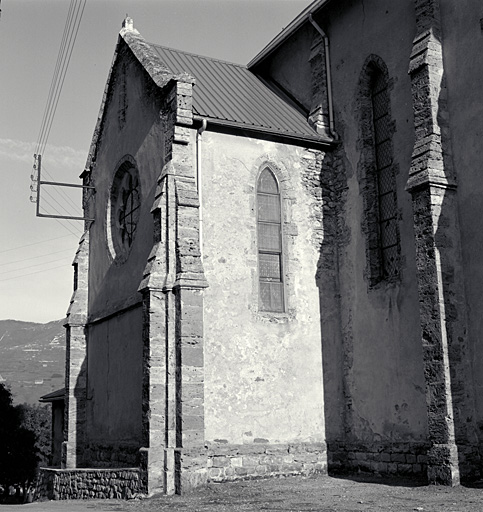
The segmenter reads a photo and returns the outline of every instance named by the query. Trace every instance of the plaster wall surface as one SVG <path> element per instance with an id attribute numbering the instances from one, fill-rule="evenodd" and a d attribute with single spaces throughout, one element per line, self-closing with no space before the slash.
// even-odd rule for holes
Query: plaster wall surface
<path id="1" fill-rule="evenodd" d="M 115 446 L 121 443 L 137 445 L 141 442 L 142 386 L 142 345 L 139 339 L 139 334 L 142 330 L 142 307 L 137 307 L 131 310 L 90 326 L 87 359 L 87 437 L 88 445 L 97 444 Z"/>
<path id="2" fill-rule="evenodd" d="M 338 376 L 343 381 L 344 399 L 342 411 L 347 439 L 364 443 L 417 442 L 425 440 L 427 433 L 424 375 L 423 371 L 411 199 L 405 190 L 414 140 L 411 86 L 407 70 L 414 34 L 414 6 L 411 0 L 396 1 L 346 1 L 343 9 L 331 3 L 323 14 L 330 38 L 336 130 L 343 141 L 341 157 L 347 182 L 341 221 L 339 259 L 341 308 L 343 375 Z M 361 159 L 363 155 L 361 120 L 360 78 L 365 63 L 370 55 L 378 55 L 387 66 L 389 75 L 390 114 L 394 130 L 392 138 L 397 194 L 401 256 L 401 270 L 400 279 L 371 286 L 367 275 L 366 238 L 363 227 L 365 214 L 362 191 Z M 328 424 L 328 439 L 338 439 L 342 435 Z"/>
<path id="3" fill-rule="evenodd" d="M 483 440 L 483 339 L 483 318 L 481 314 L 483 307 L 483 267 L 480 262 L 483 251 L 483 238 L 480 221 L 483 215 L 481 167 L 483 160 L 483 152 L 481 141 L 483 134 L 483 105 L 481 93 L 481 84 L 483 80 L 483 56 L 481 50 L 483 38 L 481 1 L 475 0 L 464 0 L 456 4 L 447 0 L 441 0 L 444 70 L 443 78 L 447 87 L 449 119 L 442 120 L 450 129 L 452 160 L 457 181 L 457 192 L 463 262 L 463 269 L 457 270 L 464 273 L 464 277 L 468 311 L 469 351 L 463 353 L 462 357 L 472 360 L 476 402 L 476 419 L 481 444 Z"/>
<path id="4" fill-rule="evenodd" d="M 208 442 L 237 444 L 260 443 L 318 442 L 325 441 L 323 407 L 322 363 L 319 300 L 315 279 L 318 251 L 313 241 L 314 229 L 310 208 L 315 199 L 302 185 L 302 175 L 308 164 L 315 161 L 314 152 L 286 145 L 206 131 L 201 142 L 203 235 L 202 244 L 204 270 L 209 286 L 204 293 L 205 385 L 205 438 Z M 256 206 L 256 184 L 259 173 L 268 162 L 275 171 L 282 193 L 286 312 L 277 314 L 260 311 L 258 300 Z"/>
<path id="5" fill-rule="evenodd" d="M 116 466 L 136 463 L 136 453 L 141 442 L 142 418 L 142 321 L 141 296 L 137 291 L 153 242 L 153 220 L 150 211 L 153 205 L 156 182 L 163 165 L 164 129 L 160 116 L 161 100 L 153 82 L 125 46 L 121 45 L 118 59 L 112 71 L 112 85 L 107 97 L 101 135 L 98 141 L 92 177 L 96 192 L 88 207 L 95 220 L 90 229 L 89 302 L 87 357 L 87 404 L 86 463 L 96 466 L 109 464 Z M 109 248 L 109 231 L 110 217 L 109 200 L 114 176 L 127 154 L 137 167 L 140 181 L 140 215 L 132 245 L 124 258 L 117 258 Z M 119 456 L 111 454 L 121 445 L 132 445 L 134 451 L 130 453 L 128 448 L 123 448 L 126 455 Z"/>
<path id="6" fill-rule="evenodd" d="M 141 300 L 137 290 L 142 278 L 144 268 L 153 243 L 153 223 L 150 211 L 153 204 L 156 182 L 163 165 L 163 152 L 158 149 L 164 147 L 164 128 L 160 115 L 161 101 L 153 83 L 127 48 L 121 47 L 120 57 L 113 70 L 113 86 L 106 103 L 102 135 L 98 144 L 95 167 L 93 173 L 93 183 L 96 189 L 94 204 L 90 205 L 95 221 L 90 229 L 91 244 L 90 249 L 89 290 L 89 320 L 102 317 Z M 140 176 L 141 208 L 137 231 L 126 261 L 121 261 L 114 258 L 108 246 L 109 199 L 113 179 L 115 174 L 126 155 L 130 155 L 135 161 Z"/>

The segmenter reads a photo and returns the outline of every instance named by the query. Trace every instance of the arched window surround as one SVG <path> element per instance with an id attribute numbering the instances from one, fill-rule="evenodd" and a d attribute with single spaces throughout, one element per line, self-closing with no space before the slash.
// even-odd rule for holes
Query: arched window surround
<path id="1" fill-rule="evenodd" d="M 370 55 L 366 60 L 360 77 L 358 103 L 359 117 L 359 131 L 358 148 L 360 152 L 360 158 L 358 166 L 358 175 L 364 207 L 362 230 L 366 240 L 366 274 L 371 288 L 383 282 L 393 282 L 400 280 L 401 262 L 399 223 L 400 214 L 398 208 L 396 178 L 398 169 L 394 161 L 393 145 L 392 138 L 395 131 L 395 124 L 391 118 L 390 92 L 392 85 L 385 62 L 376 55 Z"/>
<path id="2" fill-rule="evenodd" d="M 276 175 L 269 165 L 263 165 L 259 172 L 256 180 L 257 212 L 257 243 L 258 265 L 259 307 L 260 312 L 284 313 L 286 309 L 285 303 L 284 274 L 283 216 L 282 211 L 283 203 L 280 185 Z"/>
<path id="3" fill-rule="evenodd" d="M 130 155 L 125 155 L 116 164 L 108 194 L 107 200 L 106 223 L 106 239 L 110 255 L 113 261 L 119 265 L 124 263 L 127 259 L 133 244 L 140 213 L 141 186 L 138 167 L 134 158 Z M 120 204 L 134 197 L 136 198 L 136 206 L 131 205 L 128 212 L 124 211 L 123 207 L 128 207 L 129 205 Z"/>

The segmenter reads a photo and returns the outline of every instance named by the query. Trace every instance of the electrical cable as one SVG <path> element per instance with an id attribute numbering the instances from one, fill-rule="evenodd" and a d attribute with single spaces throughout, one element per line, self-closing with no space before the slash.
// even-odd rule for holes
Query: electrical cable
<path id="1" fill-rule="evenodd" d="M 67 257 L 60 258 L 53 260 L 32 265 L 30 265 L 16 269 L 5 271 L 0 272 L 0 275 L 9 274 L 11 274 L 20 271 L 52 263 L 54 263 L 65 260 L 69 258 L 71 262 L 72 261 L 72 257 L 66 256 Z"/>
<path id="2" fill-rule="evenodd" d="M 60 85 L 60 89 L 56 99 L 55 106 L 52 114 L 52 118 L 46 135 L 45 141 L 41 150 L 41 154 L 44 154 L 46 144 L 49 137 L 55 115 L 60 97 L 64 83 L 68 67 L 70 63 L 71 57 L 73 50 L 77 37 L 80 24 L 85 6 L 86 0 L 83 0 L 83 6 L 77 26 L 73 42 L 70 48 L 70 52 L 68 58 L 65 68 L 65 71 L 63 75 L 61 84 Z M 76 16 L 76 23 L 77 21 L 77 14 Z"/>
<path id="3" fill-rule="evenodd" d="M 68 196 L 66 192 L 60 188 L 57 189 L 60 194 L 60 195 L 65 201 L 69 203 L 74 207 L 75 211 L 79 209 L 79 205 L 74 203 L 72 199 Z M 42 172 L 45 171 L 45 172 L 49 178 L 53 181 L 55 181 L 53 177 L 47 170 L 43 164 L 42 166 Z M 75 214 L 72 216 L 80 216 L 82 215 Z"/>
<path id="4" fill-rule="evenodd" d="M 73 27 L 70 24 L 68 29 L 69 33 L 66 49 L 62 56 L 63 61 L 60 68 L 60 73 L 56 78 L 57 82 L 55 88 L 43 132 L 43 137 L 40 139 L 38 144 L 39 148 L 38 154 L 44 154 L 45 148 L 48 140 L 59 101 L 75 44 L 83 14 L 85 8 L 86 0 L 82 0 L 74 9 L 76 9 L 74 23 Z"/>
<path id="5" fill-rule="evenodd" d="M 54 219 L 68 231 L 73 235 L 79 238 L 81 233 L 72 231 L 69 227 L 62 223 L 59 219 L 55 218 Z M 54 210 L 58 215 L 62 215 L 62 213 L 57 210 L 44 196 L 44 202 Z M 74 229 L 77 229 L 77 226 L 74 226 Z"/>
<path id="6" fill-rule="evenodd" d="M 52 119 L 52 113 L 55 102 L 61 91 L 60 83 L 63 75 L 67 72 L 66 63 L 66 55 L 69 50 L 70 43 L 72 39 L 72 34 L 75 29 L 72 25 L 74 16 L 77 16 L 78 11 L 74 14 L 76 0 L 71 0 L 69 10 L 64 29 L 64 32 L 59 50 L 57 61 L 52 80 L 48 99 L 41 126 L 37 147 L 37 154 L 41 153 L 43 147 L 45 147 L 47 128 Z"/>
<path id="7" fill-rule="evenodd" d="M 45 188 L 44 187 L 43 193 L 47 194 L 60 208 L 64 210 L 63 214 L 72 216 L 76 216 L 76 214 L 77 213 L 68 211 L 68 209 L 59 202 L 49 189 Z M 60 198 L 66 201 L 65 197 L 61 195 Z"/>
<path id="8" fill-rule="evenodd" d="M 67 72 L 75 45 L 87 0 L 71 0 L 57 59 L 42 120 L 36 148 L 36 155 L 43 155 L 45 151 L 63 88 Z M 66 203 L 70 202 L 76 210 L 78 207 L 61 188 L 58 193 Z M 45 189 L 45 192 L 60 208 L 68 212 L 67 208 L 59 203 L 59 201 Z M 65 224 L 60 222 L 59 219 L 54 219 L 58 222 L 74 236 L 80 236 L 68 228 Z M 60 215 L 62 215 L 43 195 L 44 201 Z M 77 226 L 74 226 L 71 221 L 67 222 L 77 231 Z M 78 215 L 73 215 L 69 213 L 65 216 L 80 216 Z"/>
<path id="9" fill-rule="evenodd" d="M 4 263 L 0 263 L 0 267 L 6 266 L 23 262 L 35 259 L 43 258 L 44 257 L 53 255 L 58 254 L 69 251 L 72 254 L 73 250 L 69 248 L 70 249 L 64 249 L 60 251 L 57 251 L 50 253 L 39 255 L 34 256 L 27 258 L 16 260 Z"/>
<path id="10" fill-rule="evenodd" d="M 48 99 L 45 107 L 40 130 L 36 152 L 38 155 L 40 147 L 40 142 L 43 137 L 47 115 L 50 109 L 54 89 L 54 85 L 56 84 L 60 67 L 60 64 L 63 59 L 66 38 L 71 22 L 71 13 L 74 0 L 71 0 L 64 30 L 54 72 L 49 90 Z"/>
<path id="11" fill-rule="evenodd" d="M 65 268 L 65 265 L 61 265 L 48 269 L 46 269 L 30 273 L 19 276 L 6 278 L 7 279 L 0 279 L 0 282 L 9 281 L 9 280 L 18 279 L 36 274 L 49 271 L 54 270 L 61 268 Z"/>
<path id="12" fill-rule="evenodd" d="M 0 255 L 1 253 L 10 252 L 16 250 L 23 249 L 27 247 L 32 247 L 30 246 L 46 243 L 57 240 L 69 237 L 70 235 L 65 235 L 57 237 L 46 240 L 44 240 L 37 242 L 36 242 L 29 244 L 8 249 L 7 249 L 0 251 Z"/>
<path id="13" fill-rule="evenodd" d="M 46 201 L 45 196 L 43 196 L 44 199 L 47 204 L 53 208 L 58 215 L 70 216 L 74 216 L 67 212 L 66 212 L 64 207 L 64 211 L 59 211 L 58 209 L 54 208 L 52 204 L 47 200 Z M 62 206 L 56 199 L 48 190 L 44 190 L 44 194 L 47 194 L 62 210 Z M 74 224 L 71 220 L 67 219 L 63 219 L 66 220 L 71 227 L 77 232 L 78 232 L 78 225 Z"/>

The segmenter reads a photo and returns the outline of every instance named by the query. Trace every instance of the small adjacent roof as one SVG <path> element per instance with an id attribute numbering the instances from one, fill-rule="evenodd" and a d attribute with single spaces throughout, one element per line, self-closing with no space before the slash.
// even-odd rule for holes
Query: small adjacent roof
<path id="1" fill-rule="evenodd" d="M 64 387 L 61 389 L 57 390 L 50 393 L 42 396 L 38 401 L 42 402 L 46 403 L 55 401 L 64 400 L 66 391 Z"/>
<path id="2" fill-rule="evenodd" d="M 174 74 L 189 73 L 196 81 L 193 91 L 193 114 L 237 127 L 258 129 L 284 135 L 320 141 L 324 140 L 307 122 L 306 115 L 293 105 L 288 98 L 283 98 L 283 93 L 276 93 L 263 81 L 244 66 L 211 58 L 172 49 L 149 43 L 164 65 Z"/>

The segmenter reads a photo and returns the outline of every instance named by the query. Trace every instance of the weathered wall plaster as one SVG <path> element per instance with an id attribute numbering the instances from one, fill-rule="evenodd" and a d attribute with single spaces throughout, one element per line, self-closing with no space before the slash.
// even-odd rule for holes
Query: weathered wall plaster
<path id="1" fill-rule="evenodd" d="M 317 248 L 313 242 L 314 230 L 310 208 L 315 200 L 301 183 L 306 159 L 310 162 L 315 158 L 314 154 L 301 148 L 208 132 L 204 132 L 202 144 L 203 194 L 203 263 L 209 287 L 205 292 L 204 324 L 205 332 L 205 437 L 208 442 L 241 444 L 246 443 L 324 442 L 322 366 L 319 301 L 315 278 L 318 256 Z M 258 299 L 256 215 L 256 186 L 258 174 L 266 163 L 271 165 L 279 179 L 283 200 L 283 222 L 287 311 L 282 314 L 264 313 L 259 310 Z"/>
<path id="2" fill-rule="evenodd" d="M 93 466 L 108 462 L 112 465 L 134 464 L 137 460 L 123 460 L 119 457 L 114 457 L 106 447 L 116 448 L 120 445 L 130 445 L 136 451 L 141 444 L 142 382 L 142 347 L 139 334 L 142 330 L 142 310 L 141 306 L 89 326 L 87 357 L 87 442 L 88 458 Z"/>
<path id="3" fill-rule="evenodd" d="M 153 204 L 156 182 L 164 163 L 164 153 L 158 149 L 164 145 L 164 127 L 160 115 L 161 101 L 153 83 L 126 47 L 120 54 L 118 63 L 113 70 L 113 87 L 105 106 L 105 118 L 101 137 L 98 146 L 95 165 L 92 175 L 93 184 L 96 188 L 93 205 L 89 206 L 96 220 L 89 230 L 94 241 L 91 247 L 91 258 L 94 263 L 90 269 L 89 294 L 89 320 L 100 318 L 141 300 L 137 290 L 142 277 L 145 264 L 152 246 L 153 236 L 153 223 L 150 211 Z M 130 155 L 136 163 L 140 175 L 141 209 L 137 232 L 127 260 L 121 264 L 113 260 L 108 248 L 107 238 L 108 234 L 107 227 L 109 221 L 108 202 L 113 177 L 125 155 Z"/>
<path id="4" fill-rule="evenodd" d="M 89 228 L 94 244 L 90 248 L 91 264 L 89 278 L 88 372 L 88 428 L 86 439 L 85 463 L 94 466 L 112 465 L 117 466 L 138 463 L 138 451 L 142 441 L 142 320 L 141 295 L 137 291 L 153 241 L 153 222 L 151 212 L 157 180 L 162 168 L 164 155 L 158 148 L 164 145 L 164 127 L 160 116 L 161 100 L 151 80 L 126 47 L 121 45 L 119 60 L 113 69 L 113 85 L 106 102 L 102 133 L 98 142 L 92 178 L 96 191 L 88 206 L 97 221 Z M 139 170 L 141 198 L 141 211 L 137 230 L 127 258 L 121 262 L 115 260 L 109 250 L 107 225 L 110 221 L 108 202 L 113 177 L 126 154 L 130 156 Z M 123 455 L 117 452 L 121 444 Z"/>
<path id="5" fill-rule="evenodd" d="M 337 376 L 344 391 L 344 433 L 337 424 L 327 423 L 328 442 L 344 438 L 349 442 L 357 441 L 368 446 L 376 442 L 388 446 L 393 442 L 420 442 L 425 440 L 427 433 L 422 355 L 418 320 L 419 316 L 411 203 L 405 188 L 412 150 L 413 128 L 410 81 L 407 75 L 407 57 L 411 51 L 414 21 L 414 6 L 410 0 L 402 2 L 353 2 L 344 9 L 329 5 L 323 17 L 330 38 L 336 129 L 344 142 L 336 157 L 347 180 L 347 190 L 342 192 L 342 209 L 339 222 L 339 257 L 342 337 L 340 346 L 341 356 L 331 351 L 335 364 L 342 356 L 343 372 Z M 361 188 L 361 160 L 360 99 L 359 82 L 364 63 L 371 54 L 379 56 L 389 69 L 391 116 L 395 124 L 393 138 L 394 159 L 398 171 L 396 176 L 402 264 L 400 281 L 371 287 L 366 272 L 366 238 L 363 230 L 364 212 Z M 390 29 L 391 38 L 385 37 Z"/>
<path id="6" fill-rule="evenodd" d="M 447 117 L 443 119 L 446 136 L 450 136 L 453 163 L 458 187 L 458 203 L 459 225 L 463 258 L 463 269 L 459 268 L 458 273 L 463 272 L 468 316 L 468 344 L 466 348 L 460 341 L 460 359 L 471 361 L 473 368 L 473 376 L 464 374 L 464 379 L 474 378 L 474 392 L 468 399 L 476 401 L 476 421 L 477 429 L 466 433 L 468 441 L 472 441 L 478 435 L 480 445 L 483 441 L 483 358 L 483 346 L 482 342 L 483 320 L 481 313 L 483 306 L 482 284 L 483 280 L 483 267 L 481 263 L 481 255 L 483 251 L 483 238 L 479 221 L 483 214 L 483 207 L 481 199 L 483 192 L 483 182 L 481 178 L 481 164 L 483 157 L 481 138 L 483 131 L 483 104 L 481 100 L 481 85 L 483 78 L 483 57 L 481 51 L 481 43 L 483 35 L 481 3 L 477 0 L 465 0 L 456 4 L 447 0 L 441 0 L 441 10 L 443 41 L 444 77 L 447 88 L 447 103 L 439 106 L 447 109 Z M 459 395 L 462 385 L 457 385 L 456 391 Z"/>

